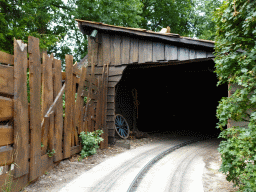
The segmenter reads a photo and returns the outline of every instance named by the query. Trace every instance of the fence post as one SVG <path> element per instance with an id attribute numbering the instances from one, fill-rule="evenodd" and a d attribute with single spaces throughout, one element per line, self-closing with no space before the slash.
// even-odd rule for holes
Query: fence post
<path id="1" fill-rule="evenodd" d="M 71 55 L 65 55 L 66 67 L 66 77 L 65 82 L 66 86 L 65 93 L 65 116 L 64 135 L 64 158 L 66 158 L 70 157 L 71 151 L 71 140 L 72 122 L 73 116 L 72 111 L 73 93 L 73 56 Z"/>
<path id="2" fill-rule="evenodd" d="M 14 162 L 19 166 L 15 168 L 14 175 L 15 179 L 16 178 L 26 174 L 29 172 L 29 160 L 28 162 L 29 154 L 29 132 L 28 109 L 27 86 L 27 44 L 25 44 L 20 40 L 16 40 L 14 37 L 14 148 L 15 152 L 14 157 Z"/>
<path id="3" fill-rule="evenodd" d="M 31 132 L 30 151 L 30 168 L 29 181 L 31 181 L 35 179 L 41 175 L 40 164 L 41 166 L 41 106 L 40 102 L 41 90 L 41 65 L 40 56 L 39 43 L 39 39 L 31 36 L 29 36 L 28 39 L 29 66 L 29 73 L 30 95 L 30 128 Z"/>

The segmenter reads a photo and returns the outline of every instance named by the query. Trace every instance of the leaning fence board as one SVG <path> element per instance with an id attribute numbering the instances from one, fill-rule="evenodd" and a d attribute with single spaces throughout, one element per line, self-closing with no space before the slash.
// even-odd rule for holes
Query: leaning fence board
<path id="1" fill-rule="evenodd" d="M 14 93 L 14 68 L 13 66 L 1 65 L 0 63 L 0 93 L 4 93 L 6 94 L 13 95 Z"/>
<path id="2" fill-rule="evenodd" d="M 56 102 L 55 107 L 55 119 L 54 117 L 55 125 L 54 127 L 55 131 L 55 149 L 56 153 L 54 156 L 54 162 L 58 161 L 62 159 L 63 159 L 62 149 L 62 145 L 63 125 L 63 112 L 62 97 L 64 90 L 60 94 L 60 92 L 62 89 L 61 62 L 60 60 L 54 59 L 53 65 L 54 71 L 54 99 L 58 98 L 58 101 Z M 59 100 L 58 97 L 59 95 L 60 99 Z"/>
<path id="3" fill-rule="evenodd" d="M 29 36 L 28 38 L 28 42 L 29 46 L 28 45 L 29 61 L 29 73 L 30 95 L 30 128 L 31 132 L 30 151 L 30 169 L 29 180 L 33 180 L 37 178 L 37 177 L 41 175 L 40 169 L 41 159 L 40 160 L 41 152 L 41 144 L 37 141 L 41 141 L 41 107 L 40 103 L 41 87 L 41 65 L 40 56 L 39 43 L 39 39 L 34 37 Z"/>
<path id="4" fill-rule="evenodd" d="M 14 56 L 10 54 L 0 51 L 0 63 L 7 64 L 15 65 L 14 64 Z"/>
<path id="5" fill-rule="evenodd" d="M 0 147 L 0 166 L 9 165 L 12 163 L 13 163 L 14 159 L 13 156 L 14 158 L 14 152 L 13 147 L 7 146 L 9 147 L 4 146 L 2 147 Z"/>
<path id="6" fill-rule="evenodd" d="M 66 82 L 65 97 L 65 116 L 64 135 L 64 146 L 63 150 L 64 154 L 64 158 L 66 158 L 70 157 L 71 140 L 72 122 L 73 115 L 72 112 L 73 86 L 73 56 L 71 55 L 67 55 L 65 56 L 66 66 L 66 77 L 65 84 Z"/>
<path id="7" fill-rule="evenodd" d="M 14 143 L 14 130 L 12 126 L 0 126 L 0 146 L 4 146 L 9 145 Z"/>
<path id="8" fill-rule="evenodd" d="M 14 177 L 16 178 L 26 174 L 29 172 L 29 166 L 28 157 L 29 153 L 28 149 L 29 135 L 28 106 L 27 93 L 27 74 L 26 76 L 27 70 L 27 44 L 25 44 L 20 40 L 14 39 L 14 66 L 15 64 L 14 71 L 14 148 L 17 154 L 14 158 L 15 163 L 20 167 L 15 169 L 14 173 Z"/>
<path id="9" fill-rule="evenodd" d="M 13 99 L 8 98 L 6 97 L 0 96 L 0 121 L 4 121 L 7 120 L 12 119 L 14 115 L 13 110 L 13 103 L 14 105 Z"/>
<path id="10" fill-rule="evenodd" d="M 85 84 L 85 80 L 87 72 L 87 68 L 83 66 L 82 69 L 82 73 L 80 79 L 80 81 L 78 89 L 76 102 L 74 114 L 75 118 L 75 122 L 74 126 L 76 127 L 76 126 L 78 127 L 78 131 L 79 133 L 82 132 L 82 124 L 83 118 L 82 114 L 83 114 L 84 97 L 82 96 Z"/>

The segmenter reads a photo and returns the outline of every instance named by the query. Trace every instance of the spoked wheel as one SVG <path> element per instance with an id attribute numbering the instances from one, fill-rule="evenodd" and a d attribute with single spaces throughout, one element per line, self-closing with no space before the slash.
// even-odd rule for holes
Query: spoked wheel
<path id="1" fill-rule="evenodd" d="M 124 139 L 128 138 L 130 132 L 129 127 L 129 126 L 126 120 L 122 115 L 118 114 L 117 113 L 115 120 L 115 128 L 117 133 L 120 137 Z"/>

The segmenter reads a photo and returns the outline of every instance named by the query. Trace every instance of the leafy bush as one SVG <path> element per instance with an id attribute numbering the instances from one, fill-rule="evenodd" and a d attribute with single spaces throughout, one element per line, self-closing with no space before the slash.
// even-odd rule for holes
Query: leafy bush
<path id="1" fill-rule="evenodd" d="M 95 130 L 97 131 L 89 132 L 85 133 L 84 131 L 80 133 L 79 137 L 81 138 L 82 147 L 80 160 L 88 156 L 92 155 L 96 153 L 96 149 L 100 148 L 98 144 L 104 139 L 99 136 L 104 132 L 101 130 Z"/>
<path id="2" fill-rule="evenodd" d="M 215 12 L 217 27 L 217 35 L 215 41 L 215 63 L 216 71 L 219 80 L 217 85 L 228 83 L 237 84 L 243 87 L 238 89 L 229 97 L 223 97 L 219 103 L 217 110 L 217 116 L 219 120 L 216 127 L 222 130 L 220 137 L 225 139 L 220 145 L 218 150 L 221 153 L 222 163 L 220 171 L 227 175 L 227 180 L 234 182 L 234 185 L 239 187 L 239 191 L 256 192 L 256 166 L 254 162 L 256 159 L 256 112 L 254 112 L 256 108 L 256 27 L 256 1 L 250 0 L 237 0 L 235 1 L 225 1 L 218 11 Z M 225 129 L 224 128 L 227 124 L 229 119 L 236 121 L 247 121 L 249 125 L 245 127 L 235 126 Z"/>

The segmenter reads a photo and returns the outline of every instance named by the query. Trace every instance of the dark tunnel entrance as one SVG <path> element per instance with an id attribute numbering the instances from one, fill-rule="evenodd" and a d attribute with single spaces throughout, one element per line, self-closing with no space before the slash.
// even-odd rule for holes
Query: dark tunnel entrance
<path id="1" fill-rule="evenodd" d="M 122 114 L 127 121 L 131 130 L 136 127 L 139 131 L 148 132 L 173 132 L 186 133 L 197 134 L 207 135 L 211 137 L 217 137 L 221 131 L 215 128 L 218 121 L 216 114 L 216 109 L 220 98 L 228 96 L 228 85 L 223 85 L 216 87 L 217 81 L 216 73 L 214 73 L 214 62 L 210 60 L 208 61 L 157 67 L 145 67 L 145 65 L 129 65 L 124 72 L 121 80 L 116 86 L 116 96 L 115 100 L 116 114 Z"/>

